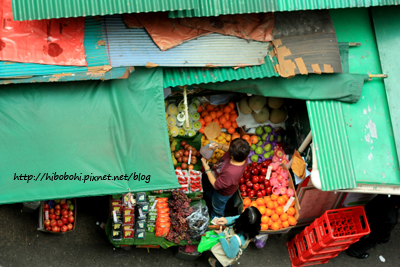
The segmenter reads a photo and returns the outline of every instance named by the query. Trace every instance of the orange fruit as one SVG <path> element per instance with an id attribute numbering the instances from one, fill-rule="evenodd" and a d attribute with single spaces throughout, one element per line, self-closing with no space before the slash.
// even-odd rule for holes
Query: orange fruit
<path id="1" fill-rule="evenodd" d="M 268 216 L 264 215 L 263 215 L 261 219 L 261 222 L 264 223 L 268 223 L 269 219 L 270 220 Z"/>
<path id="2" fill-rule="evenodd" d="M 223 111 L 222 113 L 219 109 L 216 113 L 216 117 L 218 118 L 222 116 L 223 115 Z"/>
<path id="3" fill-rule="evenodd" d="M 205 122 L 205 126 L 207 126 L 212 122 Z M 211 118 L 211 117 L 210 116 L 210 118 Z"/>
<path id="4" fill-rule="evenodd" d="M 230 115 L 230 120 L 231 122 L 235 122 L 237 117 L 237 115 Z"/>
<path id="5" fill-rule="evenodd" d="M 228 106 L 225 106 L 223 110 L 223 112 L 229 114 L 231 112 L 232 108 Z"/>
<path id="6" fill-rule="evenodd" d="M 239 133 L 235 133 L 232 135 L 232 139 L 230 140 L 233 140 L 239 138 L 240 138 L 240 134 Z"/>
<path id="7" fill-rule="evenodd" d="M 231 126 L 231 122 L 229 121 L 227 121 L 223 124 L 224 128 L 229 129 Z"/>
<path id="8" fill-rule="evenodd" d="M 229 102 L 227 105 L 233 110 L 235 108 L 235 104 L 233 102 Z"/>
<path id="9" fill-rule="evenodd" d="M 211 121 L 218 123 L 219 125 L 219 122 L 217 118 L 215 118 Z"/>
<path id="10" fill-rule="evenodd" d="M 274 222 L 271 226 L 271 230 L 279 230 L 280 227 L 278 223 Z"/>
<path id="11" fill-rule="evenodd" d="M 258 206 L 265 206 L 265 202 L 264 199 L 260 198 L 259 197 L 256 201 Z"/>
<path id="12" fill-rule="evenodd" d="M 291 207 L 287 210 L 287 214 L 293 216 L 296 212 L 294 208 L 292 207 Z"/>
<path id="13" fill-rule="evenodd" d="M 210 104 L 209 103 L 206 107 L 206 108 L 208 111 L 212 111 L 214 108 L 214 106 Z"/>
<path id="14" fill-rule="evenodd" d="M 278 196 L 274 194 L 273 193 L 270 197 L 272 198 L 270 199 L 274 201 L 278 199 Z"/>
<path id="15" fill-rule="evenodd" d="M 226 121 L 226 118 L 224 116 L 220 116 L 222 117 L 219 117 L 219 123 L 223 125 Z"/>
<path id="16" fill-rule="evenodd" d="M 223 125 L 219 123 L 220 124 L 218 124 L 221 129 L 223 128 Z"/>
<path id="17" fill-rule="evenodd" d="M 295 203 L 295 202 L 294 200 L 290 206 L 293 207 L 294 207 Z"/>
<path id="18" fill-rule="evenodd" d="M 267 203 L 268 201 L 272 201 L 271 200 L 270 196 L 265 196 L 264 199 L 265 203 Z"/>
<path id="19" fill-rule="evenodd" d="M 252 135 L 250 139 L 250 141 L 253 145 L 254 144 L 258 143 L 259 140 L 257 136 L 256 135 Z"/>
<path id="20" fill-rule="evenodd" d="M 275 208 L 273 203 L 274 202 L 271 201 L 267 202 L 266 206 L 268 207 L 266 208 L 273 209 Z"/>
<path id="21" fill-rule="evenodd" d="M 230 113 L 230 115 L 237 115 L 237 112 L 234 110 L 233 109 Z"/>
<path id="22" fill-rule="evenodd" d="M 268 230 L 268 224 L 266 224 L 262 223 L 261 226 L 261 230 Z"/>
<path id="23" fill-rule="evenodd" d="M 205 123 L 206 122 L 202 119 L 203 118 L 199 119 L 199 121 L 203 127 Z"/>
<path id="24" fill-rule="evenodd" d="M 204 118 L 204 120 L 207 124 L 208 123 L 212 122 L 212 117 L 210 115 L 206 115 Z"/>
<path id="25" fill-rule="evenodd" d="M 229 114 L 224 113 L 224 115 L 223 116 L 227 119 L 225 120 L 229 120 L 230 119 Z"/>
<path id="26" fill-rule="evenodd" d="M 289 197 L 286 195 L 281 196 L 286 200 L 286 203 L 288 201 Z"/>
<path id="27" fill-rule="evenodd" d="M 275 201 L 273 201 L 275 208 L 275 210 L 278 206 L 279 207 L 278 203 Z"/>
<path id="28" fill-rule="evenodd" d="M 281 206 L 285 205 L 286 201 L 285 201 L 284 197 L 280 196 L 279 198 L 278 196 L 277 203 Z"/>
<path id="29" fill-rule="evenodd" d="M 216 112 L 221 110 L 217 107 L 215 107 L 214 110 Z"/>
<path id="30" fill-rule="evenodd" d="M 265 215 L 269 216 L 273 215 L 273 211 L 271 209 L 267 208 L 266 209 Z"/>
<path id="31" fill-rule="evenodd" d="M 251 199 L 247 197 L 243 199 L 243 201 L 244 205 L 249 206 L 251 203 Z"/>
<path id="32" fill-rule="evenodd" d="M 288 222 L 289 221 L 283 221 L 282 223 L 282 227 L 285 228 L 289 227 L 290 226 Z"/>
<path id="33" fill-rule="evenodd" d="M 238 124 L 235 122 L 233 122 L 232 125 L 232 127 L 236 129 L 237 127 L 238 129 Z"/>
<path id="34" fill-rule="evenodd" d="M 202 126 L 199 130 L 200 133 L 204 133 L 204 126 Z"/>
<path id="35" fill-rule="evenodd" d="M 287 216 L 289 215 L 285 213 L 281 215 L 280 218 L 282 222 L 287 221 L 289 216 Z"/>
<path id="36" fill-rule="evenodd" d="M 279 219 L 280 218 L 279 215 L 275 214 L 274 213 L 271 217 L 271 220 L 275 222 L 277 222 Z"/>
<path id="37" fill-rule="evenodd" d="M 280 227 L 282 225 L 282 221 L 279 219 L 275 222 L 279 223 Z"/>
<path id="38" fill-rule="evenodd" d="M 203 111 L 203 107 L 201 104 L 198 108 L 197 112 L 200 113 Z"/>
<path id="39" fill-rule="evenodd" d="M 214 111 L 212 111 L 208 114 L 213 118 L 211 119 L 215 119 L 217 117 L 217 113 Z"/>
<path id="40" fill-rule="evenodd" d="M 261 214 L 264 215 L 266 212 L 266 208 L 263 206 L 259 206 L 257 207 Z"/>
<path id="41" fill-rule="evenodd" d="M 274 223 L 270 218 L 268 222 L 269 227 Z"/>
<path id="42" fill-rule="evenodd" d="M 208 115 L 208 112 L 207 111 L 203 111 L 202 113 L 201 111 L 201 117 L 203 117 L 203 118 Z"/>
<path id="43" fill-rule="evenodd" d="M 294 217 L 290 216 L 289 215 L 288 220 L 289 225 L 293 226 L 296 225 L 297 221 Z"/>
<path id="44" fill-rule="evenodd" d="M 235 129 L 231 127 L 228 129 L 228 133 L 231 134 L 233 134 L 235 131 Z M 222 128 L 222 127 L 221 126 L 221 128 Z"/>
<path id="45" fill-rule="evenodd" d="M 277 207 L 275 211 L 277 215 L 282 215 L 283 213 L 283 207 L 279 206 L 280 207 Z"/>
<path id="46" fill-rule="evenodd" d="M 247 135 L 243 135 L 242 138 L 243 139 L 247 141 L 251 140 L 250 139 L 250 136 L 246 134 Z"/>
<path id="47" fill-rule="evenodd" d="M 256 201 L 252 201 L 250 205 L 251 206 L 253 206 L 257 208 L 257 204 Z"/>

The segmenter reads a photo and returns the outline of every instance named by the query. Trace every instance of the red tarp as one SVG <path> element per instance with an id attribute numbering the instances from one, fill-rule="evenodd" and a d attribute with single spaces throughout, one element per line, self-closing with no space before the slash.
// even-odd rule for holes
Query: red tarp
<path id="1" fill-rule="evenodd" d="M 134 14 L 123 14 L 123 20 L 127 27 L 130 28 L 137 29 L 144 28 L 143 26 L 138 20 Z"/>
<path id="2" fill-rule="evenodd" d="M 50 19 L 52 20 L 17 21 L 13 21 L 11 0 L 0 0 L 0 61 L 9 61 L 35 63 L 57 65 L 87 66 L 84 49 L 84 18 Z"/>
<path id="3" fill-rule="evenodd" d="M 135 14 L 136 17 L 145 28 L 153 40 L 160 49 L 160 50 L 164 51 L 181 44 L 182 43 L 203 35 L 209 34 L 209 31 L 195 29 L 187 27 L 180 25 L 177 19 L 168 18 L 168 12 L 162 13 L 141 13 Z"/>
<path id="4" fill-rule="evenodd" d="M 258 14 L 251 14 L 229 15 L 223 15 L 216 17 L 188 18 L 182 18 L 178 20 L 181 25 L 197 29 L 200 29 L 222 34 L 235 36 L 246 39 L 265 42 L 273 40 L 272 31 L 274 27 L 274 17 L 273 13 L 262 13 Z"/>

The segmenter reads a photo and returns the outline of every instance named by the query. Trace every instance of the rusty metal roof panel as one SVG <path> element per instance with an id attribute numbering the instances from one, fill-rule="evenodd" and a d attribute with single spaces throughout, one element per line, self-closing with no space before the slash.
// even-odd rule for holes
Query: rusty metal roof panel
<path id="1" fill-rule="evenodd" d="M 147 12 L 169 11 L 178 10 L 188 10 L 197 6 L 197 0 L 111 0 L 72 0 L 68 1 L 60 0 L 12 0 L 13 12 L 13 19 L 18 21 L 29 20 L 36 20 L 58 18 L 62 18 L 100 15 L 100 16 L 116 14 Z"/>
<path id="2" fill-rule="evenodd" d="M 183 10 L 171 11 L 168 16 L 172 18 L 187 17 L 204 17 L 234 14 L 257 13 L 267 12 L 286 11 L 311 10 L 328 9 L 349 8 L 366 7 L 377 6 L 398 5 L 400 2 L 399 0 L 313 0 L 309 1 L 289 0 L 240 0 L 199 0 L 198 7 L 190 10 Z"/>
<path id="3" fill-rule="evenodd" d="M 86 67 L 69 66 L 51 65 L 28 63 L 21 63 L 4 61 L 0 61 L 0 67 L 2 70 L 0 73 L 0 78 L 20 77 L 44 75 L 61 74 L 66 73 L 87 72 L 89 67 L 109 65 L 108 57 L 105 46 L 98 42 L 103 40 L 102 36 L 101 23 L 91 17 L 85 18 L 85 34 L 84 41 L 85 53 L 88 66 Z"/>
<path id="4" fill-rule="evenodd" d="M 112 67 L 127 66 L 145 66 L 151 63 L 159 66 L 178 67 L 188 66 L 189 67 L 201 67 L 212 66 L 216 67 L 260 65 L 264 63 L 264 58 L 268 54 L 269 42 L 263 42 L 249 41 L 236 37 L 213 33 L 191 40 L 165 51 L 161 51 L 148 34 L 145 29 L 130 29 L 126 27 L 120 15 L 103 17 L 102 23 L 104 39 L 106 43 L 109 55 L 110 61 Z"/>

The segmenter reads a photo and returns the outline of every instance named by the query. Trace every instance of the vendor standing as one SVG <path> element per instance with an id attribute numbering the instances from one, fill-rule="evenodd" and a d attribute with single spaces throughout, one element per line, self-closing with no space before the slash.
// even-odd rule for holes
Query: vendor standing
<path id="1" fill-rule="evenodd" d="M 226 204 L 233 194 L 238 190 L 240 179 L 242 177 L 248 162 L 248 158 L 250 151 L 250 147 L 247 141 L 241 138 L 232 140 L 230 145 L 217 144 L 218 148 L 226 152 L 221 158 L 210 170 L 210 168 L 205 158 L 201 159 L 205 171 L 204 172 L 213 188 L 211 197 L 213 209 L 211 215 L 212 219 L 215 217 L 224 217 L 224 212 Z"/>

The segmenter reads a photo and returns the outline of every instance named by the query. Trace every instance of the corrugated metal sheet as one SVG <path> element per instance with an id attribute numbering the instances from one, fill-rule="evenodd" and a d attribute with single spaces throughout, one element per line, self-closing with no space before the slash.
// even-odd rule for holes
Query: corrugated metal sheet
<path id="1" fill-rule="evenodd" d="M 104 17 L 102 21 L 104 39 L 108 48 L 111 66 L 113 67 L 126 66 L 146 66 L 147 63 L 157 64 L 160 66 L 173 66 L 177 67 L 188 66 L 195 67 L 216 66 L 220 67 L 225 66 L 261 65 L 268 52 L 269 43 L 263 42 L 248 41 L 237 37 L 218 34 L 211 34 L 194 39 L 177 46 L 166 51 L 161 51 L 144 29 L 127 29 L 120 15 Z"/>
<path id="2" fill-rule="evenodd" d="M 113 68 L 105 73 L 99 72 L 85 72 L 71 73 L 67 75 L 60 74 L 37 76 L 15 79 L 0 79 L 0 85 L 12 84 L 27 83 L 32 83 L 55 82 L 66 82 L 77 81 L 100 80 L 123 79 L 128 78 L 130 73 L 134 71 L 133 67 L 122 67 L 118 68 Z"/>
<path id="3" fill-rule="evenodd" d="M 253 79 L 279 76 L 280 75 L 274 71 L 274 63 L 267 56 L 265 59 L 265 63 L 259 66 L 252 66 L 238 69 L 228 68 L 164 68 L 164 87 L 175 86 L 180 86 L 205 83 L 212 83 L 229 81 L 247 79 Z"/>
<path id="4" fill-rule="evenodd" d="M 168 16 L 172 18 L 187 17 L 205 17 L 232 14 L 257 13 L 265 12 L 288 11 L 307 10 L 330 9 L 345 8 L 364 7 L 377 6 L 396 5 L 400 3 L 400 0 L 313 0 L 309 1 L 289 0 L 240 0 L 199 0 L 199 4 L 197 8 L 191 10 L 171 11 Z"/>
<path id="5" fill-rule="evenodd" d="M 18 21 L 27 20 L 36 20 L 56 18 L 61 18 L 87 16 L 106 15 L 130 13 L 166 11 L 181 10 L 186 10 L 194 8 L 197 4 L 197 0 L 114 0 L 72 0 L 68 1 L 62 0 L 12 0 L 13 12 L 13 19 Z"/>
<path id="6" fill-rule="evenodd" d="M 87 72 L 89 68 L 85 67 L 68 66 L 50 65 L 27 63 L 21 63 L 0 61 L 0 69 L 3 69 L 0 73 L 0 78 L 19 77 L 43 75 L 47 75 L 67 73 Z M 85 51 L 88 67 L 93 67 L 98 66 L 109 65 L 106 49 L 104 45 L 98 45 L 98 41 L 104 40 L 102 37 L 101 22 L 89 17 L 85 19 L 85 37 L 84 41 Z"/>
<path id="7" fill-rule="evenodd" d="M 307 101 L 307 108 L 311 126 L 320 176 L 323 191 L 330 191 L 340 189 L 352 188 L 357 187 L 355 173 L 352 163 L 348 138 L 345 126 L 345 122 L 341 102 L 337 101 Z"/>

